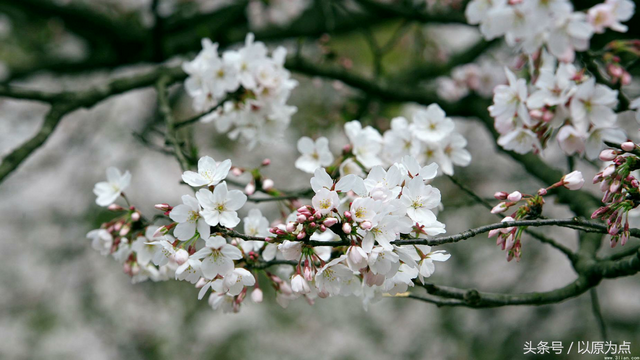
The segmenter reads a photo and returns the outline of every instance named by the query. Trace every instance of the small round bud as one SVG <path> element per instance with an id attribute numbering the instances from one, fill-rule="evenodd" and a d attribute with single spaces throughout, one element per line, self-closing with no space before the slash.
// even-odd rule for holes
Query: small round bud
<path id="1" fill-rule="evenodd" d="M 507 198 L 509 201 L 516 202 L 520 201 L 522 199 L 522 195 L 519 191 L 515 191 L 510 194 L 509 194 Z"/>
<path id="2" fill-rule="evenodd" d="M 539 196 L 543 196 L 547 195 L 547 189 L 543 188 L 539 189 L 537 193 Z"/>
<path id="3" fill-rule="evenodd" d="M 626 151 L 633 151 L 635 148 L 635 144 L 632 142 L 625 142 L 621 144 L 621 148 Z"/>
<path id="4" fill-rule="evenodd" d="M 160 203 L 162 204 L 155 204 L 154 207 L 159 210 L 164 211 L 168 211 L 172 209 L 172 207 L 165 203 Z"/>
<path id="5" fill-rule="evenodd" d="M 186 250 L 182 249 L 178 249 L 180 250 L 177 250 L 175 255 L 174 257 L 177 264 L 180 265 L 184 264 L 189 258 L 189 254 Z"/>
<path id="6" fill-rule="evenodd" d="M 269 158 L 265 158 L 262 162 L 261 164 L 262 166 L 266 166 L 270 165 L 271 161 Z"/>
<path id="7" fill-rule="evenodd" d="M 263 179 L 262 186 L 263 190 L 268 191 L 272 189 L 273 189 L 274 185 L 274 181 L 270 179 L 265 179 L 264 181 Z"/>
<path id="8" fill-rule="evenodd" d="M 497 205 L 491 210 L 491 213 L 496 214 L 501 213 L 507 210 L 508 208 L 508 207 L 505 202 L 502 202 Z"/>
<path id="9" fill-rule="evenodd" d="M 347 234 L 350 234 L 352 230 L 352 226 L 348 223 L 344 223 L 342 227 L 343 232 Z"/>
<path id="10" fill-rule="evenodd" d="M 360 225 L 361 228 L 365 230 L 368 230 L 372 228 L 372 223 L 369 221 L 363 221 Z"/>
<path id="11" fill-rule="evenodd" d="M 323 221 L 323 223 L 325 226 L 330 227 L 338 223 L 338 219 L 337 218 L 329 217 Z"/>
<path id="12" fill-rule="evenodd" d="M 232 175 L 237 176 L 241 176 L 243 172 L 240 168 L 234 167 L 231 171 Z"/>
<path id="13" fill-rule="evenodd" d="M 503 191 L 499 191 L 494 194 L 494 198 L 498 200 L 506 200 L 509 194 L 508 193 Z"/>
<path id="14" fill-rule="evenodd" d="M 261 303 L 263 300 L 263 293 L 261 289 L 257 288 L 253 290 L 251 294 L 251 298 L 254 303 Z"/>
<path id="15" fill-rule="evenodd" d="M 606 149 L 602 151 L 599 156 L 599 159 L 603 161 L 610 161 L 614 160 L 617 156 L 618 155 L 617 152 L 611 149 Z"/>

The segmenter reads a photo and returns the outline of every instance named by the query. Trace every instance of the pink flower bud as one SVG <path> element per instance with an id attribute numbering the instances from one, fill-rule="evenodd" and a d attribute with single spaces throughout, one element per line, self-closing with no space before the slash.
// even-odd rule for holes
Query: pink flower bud
<path id="1" fill-rule="evenodd" d="M 500 229 L 492 229 L 494 230 L 490 230 L 488 234 L 488 238 L 491 238 L 499 234 L 500 233 Z"/>
<path id="2" fill-rule="evenodd" d="M 607 207 L 600 207 L 592 213 L 591 218 L 594 219 L 598 218 L 602 215 L 607 212 L 609 208 Z"/>
<path id="3" fill-rule="evenodd" d="M 351 144 L 348 144 L 343 147 L 343 152 L 347 153 L 351 151 L 352 149 L 352 148 Z"/>
<path id="4" fill-rule="evenodd" d="M 617 193 L 621 186 L 621 183 L 619 179 L 615 179 L 611 184 L 609 188 L 609 191 L 613 193 Z"/>
<path id="5" fill-rule="evenodd" d="M 632 142 L 625 142 L 621 144 L 621 148 L 626 151 L 633 151 L 635 148 L 635 144 Z"/>
<path id="6" fill-rule="evenodd" d="M 625 86 L 630 84 L 632 80 L 632 77 L 630 73 L 625 71 L 622 75 L 621 80 L 622 85 L 626 85 Z"/>
<path id="7" fill-rule="evenodd" d="M 297 217 L 297 221 L 300 223 L 302 223 L 306 221 L 307 221 L 307 217 L 305 215 L 299 214 Z"/>
<path id="8" fill-rule="evenodd" d="M 262 166 L 266 166 L 270 165 L 271 161 L 269 158 L 265 158 L 262 162 L 262 164 L 261 162 Z"/>
<path id="9" fill-rule="evenodd" d="M 309 266 L 305 266 L 304 269 L 304 279 L 308 281 L 312 281 L 314 276 L 313 272 Z"/>
<path id="10" fill-rule="evenodd" d="M 140 270 L 140 268 L 138 264 L 137 263 L 133 263 L 131 266 L 131 270 L 130 274 L 133 276 L 135 276 L 139 274 Z"/>
<path id="11" fill-rule="evenodd" d="M 136 212 L 132 213 L 131 217 L 132 221 L 136 222 L 140 220 L 141 216 L 139 212 Z"/>
<path id="12" fill-rule="evenodd" d="M 286 226 L 286 231 L 290 233 L 294 231 L 296 228 L 296 224 L 293 222 L 289 222 Z"/>
<path id="13" fill-rule="evenodd" d="M 261 289 L 257 288 L 253 290 L 251 294 L 251 298 L 254 303 L 261 303 L 263 300 L 263 293 Z"/>
<path id="14" fill-rule="evenodd" d="M 231 171 L 232 175 L 233 175 L 237 177 L 237 176 L 241 176 L 243 172 L 240 168 L 234 167 L 233 167 Z"/>
<path id="15" fill-rule="evenodd" d="M 603 170 L 602 175 L 604 178 L 608 177 L 614 173 L 616 167 L 613 165 L 609 165 Z"/>
<path id="16" fill-rule="evenodd" d="M 129 232 L 131 229 L 129 225 L 127 224 L 122 227 L 119 233 L 120 236 L 126 236 Z"/>
<path id="17" fill-rule="evenodd" d="M 165 226 L 161 226 L 154 232 L 153 237 L 159 237 L 167 234 L 168 232 L 167 228 Z"/>
<path id="18" fill-rule="evenodd" d="M 365 283 L 369 286 L 375 286 L 373 285 L 381 286 L 383 285 L 385 278 L 385 276 L 381 274 L 374 274 L 370 271 L 364 273 L 364 277 Z"/>
<path id="19" fill-rule="evenodd" d="M 546 196 L 547 194 L 547 189 L 543 188 L 542 188 L 538 190 L 537 194 L 540 196 Z"/>
<path id="20" fill-rule="evenodd" d="M 338 223 L 338 219 L 337 218 L 329 217 L 324 220 L 323 223 L 325 226 L 330 227 Z"/>
<path id="21" fill-rule="evenodd" d="M 617 152 L 611 149 L 606 149 L 602 151 L 599 156 L 599 159 L 603 161 L 611 161 L 617 157 Z"/>
<path id="22" fill-rule="evenodd" d="M 165 203 L 160 203 L 162 204 L 155 204 L 154 207 L 159 210 L 164 211 L 168 211 L 172 209 L 172 207 Z"/>
<path id="23" fill-rule="evenodd" d="M 274 184 L 273 180 L 269 179 L 265 179 L 264 181 L 263 179 L 262 186 L 263 190 L 268 191 L 274 188 Z"/>
<path id="24" fill-rule="evenodd" d="M 577 190 L 581 189 L 585 182 L 582 173 L 579 171 L 574 171 L 562 177 L 563 186 L 568 189 L 571 190 Z"/>
<path id="25" fill-rule="evenodd" d="M 275 227 L 273 227 L 269 229 L 269 233 L 270 232 L 274 234 L 276 234 L 278 229 Z"/>
<path id="26" fill-rule="evenodd" d="M 496 192 L 494 195 L 494 199 L 495 198 L 498 200 L 506 200 L 509 194 L 507 192 L 501 191 L 500 192 Z"/>
<path id="27" fill-rule="evenodd" d="M 546 111 L 543 116 L 542 119 L 544 122 L 549 122 L 554 119 L 555 114 L 553 112 L 547 111 Z"/>
<path id="28" fill-rule="evenodd" d="M 350 224 L 348 223 L 344 223 L 342 227 L 343 232 L 347 234 L 350 234 L 352 230 L 352 228 Z"/>
<path id="29" fill-rule="evenodd" d="M 196 288 L 199 289 L 200 289 L 205 286 L 208 282 L 205 278 L 201 277 L 202 278 L 199 278 L 195 285 Z"/>
<path id="30" fill-rule="evenodd" d="M 496 214 L 501 213 L 507 210 L 508 208 L 505 202 L 501 202 L 492 209 L 491 212 L 492 214 Z"/>
<path id="31" fill-rule="evenodd" d="M 368 230 L 372 228 L 372 223 L 368 221 L 363 221 L 360 225 L 361 228 L 365 230 Z"/>
<path id="32" fill-rule="evenodd" d="M 509 250 L 506 254 L 507 260 L 509 262 L 513 260 L 513 258 L 514 252 L 510 251 Z"/>
<path id="33" fill-rule="evenodd" d="M 301 240 L 305 238 L 306 236 L 306 232 L 302 231 L 299 234 L 298 232 L 297 239 L 300 240 Z"/>
<path id="34" fill-rule="evenodd" d="M 326 231 L 327 228 L 326 227 L 323 223 L 321 226 L 320 224 L 319 230 L 322 232 Z"/>
<path id="35" fill-rule="evenodd" d="M 519 191 L 515 191 L 510 194 L 509 194 L 507 198 L 509 201 L 516 202 L 520 201 L 522 199 L 522 195 Z"/>
<path id="36" fill-rule="evenodd" d="M 292 290 L 289 284 L 288 283 L 283 281 L 280 285 L 279 290 L 285 295 L 292 295 Z"/>
<path id="37" fill-rule="evenodd" d="M 307 226 L 312 229 L 316 227 L 318 225 L 314 222 L 312 222 Z"/>
<path id="38" fill-rule="evenodd" d="M 110 204 L 107 209 L 111 211 L 120 211 L 125 209 L 116 204 Z"/>
<path id="39" fill-rule="evenodd" d="M 314 215 L 315 218 L 318 219 L 322 218 L 323 215 L 322 214 L 320 211 L 316 211 Z"/>
<path id="40" fill-rule="evenodd" d="M 253 195 L 255 192 L 256 188 L 254 183 L 252 182 L 251 182 L 246 185 L 244 190 L 245 194 L 249 195 Z"/>
<path id="41" fill-rule="evenodd" d="M 507 250 L 511 250 L 513 247 L 515 243 L 515 237 L 512 235 L 506 239 L 505 248 Z"/>
<path id="42" fill-rule="evenodd" d="M 189 258 L 189 253 L 184 249 L 181 249 L 177 250 L 175 255 L 174 258 L 177 264 L 180 265 L 184 264 Z"/>
<path id="43" fill-rule="evenodd" d="M 123 266 L 123 272 L 126 274 L 131 275 L 131 264 L 129 262 L 125 262 Z"/>
<path id="44" fill-rule="evenodd" d="M 609 74 L 613 77 L 618 78 L 622 76 L 623 74 L 623 69 L 617 64 L 610 64 L 607 66 L 607 70 Z"/>
<path id="45" fill-rule="evenodd" d="M 345 210 L 344 215 L 347 219 L 351 219 L 352 215 L 351 212 L 347 211 L 346 212 Z"/>
<path id="46" fill-rule="evenodd" d="M 302 206 L 298 208 L 297 211 L 298 212 L 308 212 L 308 207 L 306 206 Z"/>
<path id="47" fill-rule="evenodd" d="M 538 119 L 542 118 L 543 114 L 543 113 L 541 110 L 537 109 L 532 109 L 534 110 L 530 110 L 529 113 L 532 118 Z"/>

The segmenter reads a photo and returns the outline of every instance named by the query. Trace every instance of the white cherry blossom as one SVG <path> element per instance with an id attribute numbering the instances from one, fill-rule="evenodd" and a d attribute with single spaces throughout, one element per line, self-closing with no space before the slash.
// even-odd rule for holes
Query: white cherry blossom
<path id="1" fill-rule="evenodd" d="M 97 196 L 96 203 L 100 206 L 106 207 L 112 204 L 130 184 L 131 180 L 131 175 L 129 171 L 126 171 L 123 175 L 116 167 L 109 167 L 106 172 L 107 178 L 107 182 L 100 182 L 96 184 L 93 190 L 94 194 Z"/>
<path id="2" fill-rule="evenodd" d="M 199 159 L 198 164 L 198 172 L 189 171 L 185 171 L 182 177 L 183 181 L 189 185 L 194 187 L 209 186 L 213 186 L 218 184 L 226 178 L 231 167 L 231 160 L 226 160 L 217 165 L 214 159 L 208 156 L 204 156 Z"/>
<path id="3" fill-rule="evenodd" d="M 231 228 L 235 227 L 241 221 L 237 214 L 237 210 L 241 208 L 246 202 L 247 198 L 245 194 L 238 190 L 228 190 L 226 182 L 222 182 L 214 188 L 213 192 L 206 189 L 201 189 L 196 193 L 196 197 L 203 209 L 200 214 L 204 219 L 206 223 L 212 226 L 220 225 Z"/>
<path id="4" fill-rule="evenodd" d="M 298 142 L 297 145 L 298 150 L 302 155 L 295 163 L 296 168 L 308 173 L 312 173 L 319 167 L 325 167 L 331 165 L 334 159 L 329 147 L 329 142 L 327 138 L 323 137 L 318 138 L 315 142 L 310 137 L 301 137 Z"/>

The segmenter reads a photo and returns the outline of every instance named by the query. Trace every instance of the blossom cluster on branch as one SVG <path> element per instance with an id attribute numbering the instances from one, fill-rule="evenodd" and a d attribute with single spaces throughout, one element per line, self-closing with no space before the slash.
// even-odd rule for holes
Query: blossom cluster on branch
<path id="1" fill-rule="evenodd" d="M 546 1 L 528 0 L 504 0 L 500 1 L 486 0 L 473 0 L 466 8 L 467 21 L 471 24 L 479 24 L 480 31 L 487 40 L 503 36 L 508 45 L 519 47 L 524 53 L 532 55 L 540 50 L 544 45 L 552 55 L 564 62 L 572 62 L 575 58 L 575 51 L 586 51 L 589 47 L 589 42 L 594 33 L 603 33 L 607 27 L 616 31 L 625 32 L 628 28 L 621 23 L 629 20 L 633 15 L 635 4 L 629 0 L 607 0 L 603 3 L 593 7 L 586 12 L 574 11 L 572 2 L 565 0 Z"/>
<path id="2" fill-rule="evenodd" d="M 308 138 L 301 139 L 299 146 L 315 146 L 323 154 L 317 156 L 307 153 L 297 162 L 298 167 L 314 170 L 310 183 L 314 194 L 309 205 L 293 208 L 293 202 L 289 203 L 293 213 L 271 225 L 258 209 L 252 209 L 244 220 L 244 234 L 234 230 L 241 222 L 237 212 L 247 203 L 247 196 L 241 190 L 230 190 L 225 180 L 232 170 L 235 174 L 244 170 L 233 167 L 230 160 L 218 162 L 206 156 L 199 159 L 197 171 L 184 171 L 182 181 L 197 190 L 194 195 L 182 195 L 182 205 L 160 204 L 156 206 L 171 222 L 161 226 L 150 224 L 129 202 L 123 191 L 128 187 L 131 176 L 112 167 L 107 171 L 108 181 L 96 184 L 97 203 L 119 213 L 118 217 L 89 232 L 93 247 L 104 255 L 110 254 L 121 263 L 134 282 L 150 279 L 155 281 L 173 279 L 189 281 L 200 288 L 200 299 L 211 289 L 209 301 L 214 308 L 237 310 L 245 297 L 249 287 L 253 287 L 252 298 L 258 303 L 262 298 L 258 274 L 264 272 L 264 279 L 275 289 L 278 302 L 285 307 L 289 301 L 302 296 L 310 300 L 338 295 L 359 295 L 366 304 L 385 293 L 395 294 L 405 292 L 417 279 L 422 282 L 434 272 L 434 261 L 445 261 L 450 257 L 442 250 L 433 251 L 427 245 L 394 245 L 398 239 L 425 239 L 445 232 L 445 225 L 437 220 L 436 214 L 441 206 L 440 191 L 428 184 L 438 173 L 438 163 L 423 166 L 412 156 L 399 154 L 401 161 L 384 168 L 377 156 L 382 147 L 382 136 L 370 127 L 363 128 L 358 121 L 347 123 L 345 129 L 352 142 L 342 156 L 356 162 L 363 177 L 353 173 L 344 174 L 344 168 L 337 163 L 327 168 L 321 165 L 328 160 L 326 139 L 320 138 L 315 142 Z M 443 126 L 444 114 L 432 125 L 425 123 L 422 130 L 427 135 L 451 133 L 453 121 Z M 113 203 L 120 195 L 127 203 L 128 209 Z M 285 262 L 284 268 L 271 273 L 270 266 Z M 373 143 L 378 151 L 370 152 Z M 372 136 L 380 142 L 371 143 Z"/>
<path id="3" fill-rule="evenodd" d="M 604 147 L 604 141 L 619 142 L 626 141 L 626 134 L 616 125 L 617 115 L 615 111 L 619 103 L 619 91 L 610 88 L 611 84 L 629 85 L 631 76 L 620 63 L 619 52 L 635 52 L 637 44 L 621 41 L 611 43 L 598 57 L 605 63 L 609 79 L 609 84 L 602 83 L 598 69 L 591 66 L 595 56 L 593 52 L 587 52 L 591 37 L 608 29 L 625 33 L 627 27 L 621 23 L 628 21 L 634 13 L 635 5 L 631 0 L 608 0 L 589 9 L 585 12 L 574 11 L 572 3 L 566 0 L 546 2 L 530 0 L 510 1 L 499 1 L 473 0 L 467 7 L 466 14 L 469 24 L 478 24 L 484 39 L 492 39 L 503 36 L 507 44 L 523 53 L 517 64 L 522 70 L 521 79 L 505 68 L 508 84 L 494 88 L 493 105 L 489 108 L 491 116 L 495 119 L 495 128 L 500 134 L 498 145 L 521 154 L 542 152 L 551 138 L 556 138 L 561 148 L 567 155 L 582 154 L 593 161 Z M 586 52 L 580 55 L 580 63 L 574 65 L 577 52 Z"/>
<path id="4" fill-rule="evenodd" d="M 603 194 L 602 201 L 604 205 L 596 210 L 592 215 L 594 219 L 599 218 L 606 222 L 609 234 L 611 236 L 610 243 L 611 247 L 615 247 L 618 243 L 625 245 L 630 236 L 629 212 L 640 205 L 640 183 L 635 173 L 640 167 L 640 147 L 632 142 L 624 142 L 619 149 L 606 149 L 601 152 L 600 159 L 611 163 L 593 178 L 593 184 L 599 184 Z"/>
<path id="5" fill-rule="evenodd" d="M 562 177 L 557 183 L 545 188 L 539 189 L 535 195 L 524 194 L 519 191 L 514 191 L 510 193 L 499 191 L 494 194 L 495 199 L 503 200 L 490 211 L 495 214 L 504 213 L 512 207 L 518 205 L 517 210 L 510 215 L 505 217 L 501 222 L 508 222 L 518 220 L 537 219 L 541 217 L 544 203 L 545 205 L 544 197 L 551 189 L 559 187 L 564 187 L 570 190 L 577 190 L 581 189 L 585 181 L 580 171 L 574 171 Z M 522 252 L 522 248 L 521 237 L 527 226 L 522 226 L 518 227 L 510 227 L 492 230 L 487 236 L 492 237 L 497 235 L 497 244 L 501 249 L 506 251 L 507 260 L 510 261 L 515 258 L 519 262 Z"/>
<path id="6" fill-rule="evenodd" d="M 293 114 L 297 111 L 295 106 L 286 105 L 291 91 L 297 85 L 296 81 L 290 78 L 290 72 L 284 68 L 287 50 L 283 47 L 277 47 L 269 57 L 267 48 L 264 43 L 254 40 L 254 34 L 248 33 L 244 46 L 237 50 L 228 50 L 219 55 L 217 43 L 213 43 L 208 39 L 203 39 L 201 52 L 191 61 L 183 63 L 183 69 L 189 76 L 185 82 L 185 89 L 193 99 L 194 109 L 199 112 L 209 112 L 201 118 L 202 122 L 214 122 L 216 129 L 234 139 L 240 138 L 248 143 L 250 148 L 259 143 L 274 141 L 282 136 L 283 130 L 287 128 Z"/>
<path id="7" fill-rule="evenodd" d="M 382 165 L 390 166 L 398 159 L 409 156 L 421 163 L 435 163 L 442 174 L 453 175 L 455 166 L 468 166 L 471 161 L 471 154 L 466 150 L 467 140 L 459 133 L 455 131 L 455 124 L 437 104 L 432 104 L 425 108 L 421 107 L 415 110 L 410 121 L 404 117 L 393 118 L 390 123 L 390 129 L 381 134 L 378 130 L 370 126 L 363 127 L 359 121 L 352 121 L 345 124 L 344 129 L 350 144 L 344 147 L 342 155 L 333 166 L 338 168 L 341 175 L 354 174 L 363 177 L 365 173 L 374 167 Z M 305 172 L 312 173 L 320 166 L 328 167 L 334 163 L 334 157 L 329 148 L 329 142 L 327 138 L 321 137 L 316 140 L 306 137 L 302 137 L 297 144 L 301 156 L 296 162 L 296 167 Z"/>

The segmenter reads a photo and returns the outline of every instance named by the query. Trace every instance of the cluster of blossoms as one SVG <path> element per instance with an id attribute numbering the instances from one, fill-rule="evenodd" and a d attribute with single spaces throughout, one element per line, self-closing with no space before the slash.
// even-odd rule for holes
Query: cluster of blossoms
<path id="1" fill-rule="evenodd" d="M 249 33 L 243 47 L 237 50 L 228 50 L 219 55 L 217 43 L 212 43 L 208 38 L 202 41 L 203 48 L 193 61 L 183 63 L 183 70 L 189 75 L 185 82 L 185 89 L 193 99 L 194 110 L 201 112 L 211 111 L 202 117 L 203 122 L 215 121 L 217 130 L 224 133 L 228 132 L 231 139 L 243 138 L 252 147 L 258 143 L 272 141 L 280 137 L 284 129 L 288 127 L 291 117 L 297 110 L 294 106 L 286 105 L 291 91 L 297 84 L 296 80 L 290 79 L 290 73 L 284 67 L 286 48 L 278 47 L 269 57 L 267 48 L 263 42 L 255 42 L 253 34 Z"/>
<path id="2" fill-rule="evenodd" d="M 374 166 L 365 178 L 350 174 L 335 179 L 322 167 L 316 168 L 311 183 L 314 194 L 311 206 L 303 206 L 290 216 L 287 222 L 270 229 L 284 258 L 297 264 L 291 282 L 292 296 L 325 297 L 337 295 L 360 295 L 366 303 L 381 293 L 397 294 L 407 291 L 409 286 L 414 286 L 414 279 L 418 278 L 422 281 L 434 272 L 434 261 L 444 261 L 451 257 L 442 250 L 434 251 L 427 245 L 396 245 L 394 241 L 404 238 L 425 238 L 446 232 L 445 226 L 437 220 L 435 213 L 440 205 L 440 191 L 425 183 L 437 175 L 437 165 L 433 163 L 422 168 L 412 156 L 405 156 L 401 163 L 394 164 L 386 170 L 381 166 Z M 334 248 L 323 247 L 323 241 L 330 241 Z M 328 262 L 330 252 L 335 256 Z"/>
<path id="3" fill-rule="evenodd" d="M 437 92 L 439 97 L 448 101 L 456 101 L 467 96 L 472 92 L 482 97 L 490 98 L 493 94 L 493 89 L 500 84 L 504 84 L 506 80 L 503 68 L 492 61 L 481 61 L 480 64 L 471 63 L 454 68 L 451 73 L 451 77 L 444 76 L 437 78 Z"/>
<path id="4" fill-rule="evenodd" d="M 311 0 L 251 0 L 248 5 L 247 10 L 247 17 L 251 28 L 256 30 L 265 28 L 273 25 L 278 26 L 286 26 L 301 15 L 311 4 Z"/>
<path id="5" fill-rule="evenodd" d="M 489 107 L 490 114 L 495 120 L 495 128 L 501 135 L 497 143 L 504 148 L 523 154 L 530 152 L 538 153 L 542 151 L 552 136 L 556 137 L 561 149 L 568 155 L 583 154 L 590 159 L 596 159 L 599 153 L 604 147 L 604 141 L 621 142 L 626 140 L 626 135 L 620 128 L 616 127 L 617 115 L 614 111 L 618 103 L 618 92 L 602 84 L 596 83 L 594 77 L 586 76 L 583 70 L 579 72 L 574 65 L 565 63 L 556 64 L 555 59 L 542 52 L 537 70 L 539 74 L 532 82 L 533 86 L 529 87 L 525 79 L 516 77 L 514 73 L 506 69 L 508 84 L 497 86 L 494 91 L 493 105 Z"/>
<path id="6" fill-rule="evenodd" d="M 361 123 L 355 120 L 345 124 L 344 128 L 350 144 L 344 147 L 342 156 L 337 159 L 338 163 L 332 166 L 334 157 L 329 148 L 328 140 L 324 137 L 318 138 L 315 142 L 307 137 L 302 137 L 298 143 L 298 149 L 302 155 L 296 162 L 296 167 L 301 170 L 313 174 L 318 167 L 337 167 L 341 176 L 352 174 L 361 177 L 365 177 L 368 171 L 377 166 L 393 164 L 396 159 L 401 159 L 406 156 L 411 156 L 421 163 L 435 163 L 443 174 L 453 175 L 455 166 L 468 166 L 471 160 L 471 155 L 466 149 L 467 141 L 462 135 L 455 131 L 455 124 L 437 104 L 432 104 L 425 108 L 420 108 L 415 111 L 410 121 L 403 117 L 397 117 L 391 120 L 391 128 L 382 134 L 377 130 L 370 126 L 363 127 Z"/>
<path id="7" fill-rule="evenodd" d="M 518 46 L 525 53 L 531 55 L 537 52 L 544 45 L 552 55 L 564 62 L 573 62 L 576 51 L 584 51 L 588 49 L 590 40 L 594 33 L 603 33 L 607 27 L 615 31 L 625 32 L 628 28 L 621 23 L 629 20 L 633 15 L 635 7 L 634 2 L 627 0 L 608 0 L 591 8 L 586 12 L 574 12 L 572 3 L 568 0 L 543 1 L 533 0 L 472 0 L 466 8 L 466 16 L 469 24 L 479 24 L 481 32 L 486 39 L 492 39 L 503 36 L 509 46 Z"/>
<path id="8" fill-rule="evenodd" d="M 162 211 L 170 223 L 160 226 L 149 224 L 134 207 L 124 208 L 114 203 L 120 196 L 129 203 L 123 192 L 128 187 L 131 176 L 112 167 L 107 171 L 108 181 L 96 184 L 97 203 L 121 215 L 87 234 L 94 248 L 104 255 L 111 255 L 121 263 L 133 282 L 176 279 L 190 282 L 200 289 L 199 298 L 203 298 L 210 289 L 209 302 L 214 309 L 221 308 L 227 311 L 237 311 L 252 286 L 251 297 L 254 302 L 262 301 L 258 274 L 263 272 L 265 280 L 275 289 L 277 302 L 286 307 L 291 300 L 304 296 L 311 304 L 317 296 L 323 298 L 335 295 L 354 295 L 362 297 L 365 305 L 385 293 L 396 294 L 404 292 L 418 279 L 422 282 L 435 271 L 434 261 L 445 261 L 451 256 L 442 250 L 432 251 L 428 245 L 396 243 L 401 239 L 414 239 L 414 243 L 445 232 L 445 225 L 437 220 L 436 213 L 441 203 L 440 191 L 427 183 L 437 175 L 437 163 L 421 167 L 413 157 L 407 156 L 387 169 L 376 165 L 364 178 L 351 174 L 340 177 L 336 167 L 330 176 L 324 167 L 317 167 L 310 182 L 315 194 L 308 205 L 299 207 L 283 222 L 273 228 L 258 209 L 252 209 L 244 220 L 244 234 L 233 231 L 241 222 L 237 212 L 246 204 L 247 196 L 239 190 L 229 190 L 225 180 L 232 168 L 231 160 L 219 162 L 206 156 L 199 159 L 197 172 L 185 171 L 181 177 L 184 182 L 197 190 L 194 196 L 184 194 L 180 205 L 157 204 L 156 208 Z M 271 267 L 277 267 L 277 272 L 270 272 Z"/>
<path id="9" fill-rule="evenodd" d="M 623 142 L 620 150 L 606 149 L 601 152 L 600 159 L 611 163 L 595 176 L 593 180 L 594 184 L 599 183 L 603 194 L 602 201 L 605 205 L 596 210 L 592 215 L 594 219 L 599 218 L 606 222 L 611 240 L 611 247 L 615 247 L 619 241 L 624 246 L 630 236 L 629 229 L 629 211 L 636 208 L 640 205 L 640 182 L 632 173 L 640 168 L 639 146 L 631 142 Z"/>
<path id="10" fill-rule="evenodd" d="M 517 209 L 510 215 L 505 217 L 502 222 L 521 220 L 533 220 L 541 217 L 543 206 L 545 202 L 543 198 L 551 189 L 559 187 L 564 187 L 570 190 L 577 190 L 581 189 L 585 182 L 581 172 L 575 171 L 563 176 L 561 180 L 547 188 L 542 188 L 534 195 L 524 194 L 518 191 L 509 193 L 502 191 L 494 193 L 494 197 L 501 202 L 490 211 L 495 214 L 504 213 L 512 207 L 518 205 Z M 498 235 L 497 244 L 504 251 L 506 251 L 507 261 L 511 261 L 513 259 L 520 260 L 522 249 L 521 237 L 527 226 L 513 226 L 489 231 L 488 238 Z"/>
<path id="11" fill-rule="evenodd" d="M 495 86 L 493 104 L 489 109 L 495 120 L 495 128 L 501 134 L 498 144 L 504 148 L 523 154 L 530 152 L 540 153 L 552 137 L 556 137 L 561 149 L 568 155 L 583 154 L 590 159 L 595 159 L 604 147 L 604 141 L 621 142 L 627 140 L 624 132 L 616 127 L 617 116 L 615 110 L 618 104 L 618 92 L 602 84 L 597 84 L 595 78 L 586 75 L 584 69 L 573 66 L 577 51 L 589 50 L 589 42 L 594 33 L 603 33 L 607 28 L 622 32 L 628 30 L 621 22 L 628 21 L 634 13 L 635 5 L 631 0 L 608 0 L 591 8 L 585 12 L 574 12 L 572 3 L 567 0 L 545 1 L 529 0 L 505 1 L 473 0 L 465 10 L 469 24 L 479 24 L 481 33 L 488 39 L 504 36 L 508 45 L 516 47 L 528 56 L 529 72 L 525 78 L 518 78 L 510 70 L 506 70 L 508 84 Z M 631 77 L 621 64 L 620 57 L 614 54 L 637 49 L 637 43 L 619 41 L 608 45 L 601 60 L 605 63 L 611 83 L 629 84 Z M 455 90 L 450 90 L 449 95 L 455 98 Z M 528 61 L 520 61 L 521 65 Z"/>

